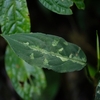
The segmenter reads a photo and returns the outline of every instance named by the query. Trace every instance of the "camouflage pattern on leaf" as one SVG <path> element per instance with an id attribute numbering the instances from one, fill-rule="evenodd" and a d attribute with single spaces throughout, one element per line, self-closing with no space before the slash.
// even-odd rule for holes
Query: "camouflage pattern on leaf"
<path id="1" fill-rule="evenodd" d="M 34 66 L 32 66 L 27 63 L 21 59 L 17 57 L 13 51 L 8 47 L 7 46 L 6 57 L 5 62 L 6 66 L 6 70 L 8 75 L 11 80 L 12 84 L 14 88 L 21 97 L 25 100 L 38 100 L 39 96 L 40 96 L 42 91 L 45 87 L 46 86 L 46 82 L 44 74 L 41 68 Z"/>
<path id="2" fill-rule="evenodd" d="M 86 65 L 86 57 L 84 53 L 81 49 L 81 48 L 74 44 L 70 43 L 66 41 L 62 38 L 57 36 L 52 35 L 48 35 L 41 33 L 36 33 L 32 34 L 20 34 L 6 35 L 2 35 L 7 41 L 16 54 L 21 58 L 31 65 L 34 65 L 43 68 L 51 69 L 58 72 L 69 72 L 73 71 L 80 70 Z"/>

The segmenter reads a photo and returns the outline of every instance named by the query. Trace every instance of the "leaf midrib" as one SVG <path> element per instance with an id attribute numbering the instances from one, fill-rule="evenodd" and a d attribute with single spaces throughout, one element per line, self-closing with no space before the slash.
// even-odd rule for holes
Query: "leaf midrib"
<path id="1" fill-rule="evenodd" d="M 58 53 L 54 53 L 54 52 L 49 52 L 45 50 L 38 47 L 38 46 L 34 46 L 33 45 L 31 46 L 29 45 L 29 46 L 27 45 L 28 48 L 30 48 L 32 50 L 41 52 L 42 50 L 43 54 L 48 54 L 48 55 L 51 55 L 56 57 L 62 60 L 61 61 L 63 61 L 63 62 L 68 61 L 68 60 L 71 61 L 75 63 L 75 62 L 82 65 L 85 65 L 86 62 L 82 60 L 80 60 L 78 59 L 77 61 L 76 59 L 73 58 L 70 58 L 66 56 L 66 57 L 65 57 Z M 13 39 L 13 38 L 10 38 L 12 41 L 14 41 L 24 46 L 22 42 Z M 8 40 L 7 41 L 9 42 Z M 35 49 L 32 49 L 35 48 Z M 38 48 L 37 48 L 38 47 Z M 80 58 L 81 59 L 81 58 Z M 85 58 L 84 59 L 85 59 Z"/>

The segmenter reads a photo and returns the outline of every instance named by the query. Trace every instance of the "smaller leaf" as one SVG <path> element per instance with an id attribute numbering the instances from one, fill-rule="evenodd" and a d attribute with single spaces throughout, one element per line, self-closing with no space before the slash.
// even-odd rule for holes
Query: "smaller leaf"
<path id="1" fill-rule="evenodd" d="M 94 68 L 92 68 L 94 67 L 90 65 L 86 66 L 88 67 L 89 74 L 92 79 L 94 79 L 97 72 L 98 71 Z"/>
<path id="2" fill-rule="evenodd" d="M 84 0 L 73 0 L 73 1 L 79 10 L 80 9 L 85 9 L 85 7 Z"/>
<path id="3" fill-rule="evenodd" d="M 39 0 L 45 7 L 54 12 L 59 14 L 66 15 L 71 15 L 72 14 L 72 10 L 70 8 L 73 4 L 74 3 L 70 0 Z"/>
<path id="4" fill-rule="evenodd" d="M 33 66 L 30 65 L 21 59 L 16 56 L 12 50 L 8 47 L 7 46 L 6 54 L 6 58 L 5 62 L 6 66 L 6 70 L 8 74 L 9 78 L 10 77 L 12 84 L 14 87 L 14 88 L 21 97 L 25 100 L 32 100 L 34 97 L 34 100 L 38 100 L 39 96 L 40 96 L 42 91 L 45 87 L 46 86 L 46 82 L 44 74 L 41 68 Z"/>
<path id="5" fill-rule="evenodd" d="M 99 81 L 97 86 L 96 89 L 95 100 L 100 100 L 100 81 Z"/>

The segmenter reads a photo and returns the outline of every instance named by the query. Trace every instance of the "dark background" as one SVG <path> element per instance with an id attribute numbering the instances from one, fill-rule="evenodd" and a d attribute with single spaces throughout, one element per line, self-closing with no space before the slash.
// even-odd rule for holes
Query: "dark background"
<path id="1" fill-rule="evenodd" d="M 67 16 L 63 15 L 59 15 L 55 13 L 52 12 L 41 5 L 38 0 L 27 0 L 29 10 L 30 14 L 31 22 L 31 31 L 34 32 L 41 32 L 49 34 L 52 34 L 63 37 L 65 39 L 69 42 L 75 43 L 76 44 L 82 48 L 86 55 L 87 56 L 88 64 L 90 64 L 95 67 L 96 67 L 97 62 L 96 53 L 96 30 L 98 30 L 98 36 L 100 32 L 100 0 L 85 0 L 85 6 L 86 4 L 85 10 L 78 10 L 75 5 L 71 8 L 73 11 L 73 15 Z M 60 74 L 50 71 L 44 70 L 47 76 L 46 76 L 50 85 L 50 79 L 51 81 L 53 77 L 54 78 L 57 80 L 54 82 L 57 83 L 58 87 L 56 90 L 56 91 L 55 95 L 54 93 L 51 100 L 93 100 L 94 96 L 94 88 L 87 78 L 85 72 L 84 68 L 83 70 L 79 71 L 80 72 L 75 72 Z M 21 100 L 21 99 L 14 90 L 7 75 L 6 74 L 4 61 L 4 57 L 6 45 L 6 43 L 2 37 L 0 37 L 0 100 Z M 50 95 L 47 94 L 45 97 L 46 99 L 44 100 L 50 100 Z M 51 93 L 53 91 L 54 91 L 52 87 Z M 58 79 L 57 77 L 61 76 Z M 55 84 L 54 88 L 57 85 Z M 52 73 L 52 77 L 51 75 Z M 58 83 L 59 81 L 59 85 Z"/>

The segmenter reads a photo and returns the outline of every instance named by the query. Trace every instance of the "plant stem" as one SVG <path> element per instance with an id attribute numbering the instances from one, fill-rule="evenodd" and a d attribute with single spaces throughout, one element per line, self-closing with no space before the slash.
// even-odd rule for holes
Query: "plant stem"
<path id="1" fill-rule="evenodd" d="M 100 68 L 100 60 L 99 47 L 99 41 L 98 32 L 96 30 L 96 32 L 97 40 L 96 38 L 97 42 L 96 40 L 97 46 L 97 71 L 99 71 L 100 70 L 99 66 Z"/>

